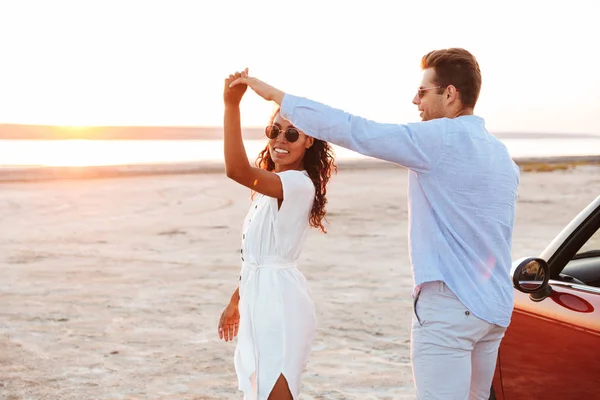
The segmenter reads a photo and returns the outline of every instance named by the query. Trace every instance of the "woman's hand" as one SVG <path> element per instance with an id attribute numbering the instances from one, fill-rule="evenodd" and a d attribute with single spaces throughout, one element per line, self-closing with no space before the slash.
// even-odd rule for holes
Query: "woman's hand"
<path id="1" fill-rule="evenodd" d="M 233 340 L 237 336 L 239 327 L 240 316 L 239 311 L 238 304 L 230 301 L 222 313 L 219 322 L 218 328 L 219 338 L 223 339 L 227 342 Z"/>
<path id="2" fill-rule="evenodd" d="M 256 93 L 263 98 L 268 101 L 273 101 L 280 105 L 283 100 L 284 92 L 271 86 L 264 82 L 256 78 L 248 76 L 248 68 L 241 72 L 239 76 L 238 76 L 229 83 L 230 87 L 234 88 L 238 86 L 249 87 Z"/>
<path id="3" fill-rule="evenodd" d="M 224 91 L 223 96 L 225 105 L 239 106 L 242 98 L 248 87 L 246 84 L 238 84 L 232 87 L 231 83 L 238 79 L 242 77 L 242 72 L 237 72 L 234 74 L 229 75 L 229 77 L 225 79 Z M 247 74 L 247 68 L 244 72 Z"/>

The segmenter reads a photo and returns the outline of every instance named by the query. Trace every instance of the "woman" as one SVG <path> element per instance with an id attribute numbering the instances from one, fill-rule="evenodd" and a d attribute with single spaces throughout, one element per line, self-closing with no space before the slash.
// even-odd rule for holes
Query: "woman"
<path id="1" fill-rule="evenodd" d="M 258 157 L 255 169 L 249 163 L 242 139 L 239 104 L 246 90 L 247 85 L 237 85 L 230 88 L 230 83 L 242 76 L 239 72 L 225 80 L 224 150 L 227 177 L 253 190 L 253 201 L 243 225 L 241 257 L 242 265 L 239 285 L 221 316 L 218 329 L 220 338 L 228 341 L 238 336 L 235 358 L 235 366 L 240 390 L 244 391 L 245 399 L 297 400 L 299 395 L 301 378 L 316 331 L 315 311 L 306 280 L 296 267 L 309 227 L 315 227 L 325 232 L 322 222 L 325 215 L 326 189 L 332 170 L 336 169 L 329 144 L 313 138 L 298 130 L 276 112 L 266 130 L 268 144 Z"/>

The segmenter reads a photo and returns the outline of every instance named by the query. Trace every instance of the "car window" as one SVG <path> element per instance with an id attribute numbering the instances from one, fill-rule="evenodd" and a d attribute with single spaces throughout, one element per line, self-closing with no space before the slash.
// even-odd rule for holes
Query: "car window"
<path id="1" fill-rule="evenodd" d="M 581 247 L 577 253 L 577 254 L 581 254 L 587 252 L 595 251 L 600 252 L 600 229 L 593 234 L 585 244 Z"/>

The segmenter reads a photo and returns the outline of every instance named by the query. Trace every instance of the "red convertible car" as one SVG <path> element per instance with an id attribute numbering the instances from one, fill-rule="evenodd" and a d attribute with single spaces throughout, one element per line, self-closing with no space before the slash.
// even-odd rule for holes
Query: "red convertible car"
<path id="1" fill-rule="evenodd" d="M 511 323 L 501 344 L 490 399 L 505 400 L 555 400 L 600 399 L 600 197 L 598 197 L 575 217 L 538 256 L 514 261 L 512 271 L 515 290 L 515 306 Z"/>

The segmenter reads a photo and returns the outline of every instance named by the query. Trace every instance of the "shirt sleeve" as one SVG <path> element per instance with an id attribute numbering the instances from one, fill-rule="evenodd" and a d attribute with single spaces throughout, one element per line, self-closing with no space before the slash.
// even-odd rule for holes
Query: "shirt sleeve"
<path id="1" fill-rule="evenodd" d="M 364 155 L 399 164 L 418 173 L 427 173 L 432 169 L 443 150 L 445 137 L 448 130 L 448 119 L 444 118 L 423 122 L 404 124 L 397 124 L 381 123 L 362 118 L 308 99 L 291 95 L 285 93 L 280 110 L 281 115 L 299 129 L 311 136 L 354 151 Z"/>

